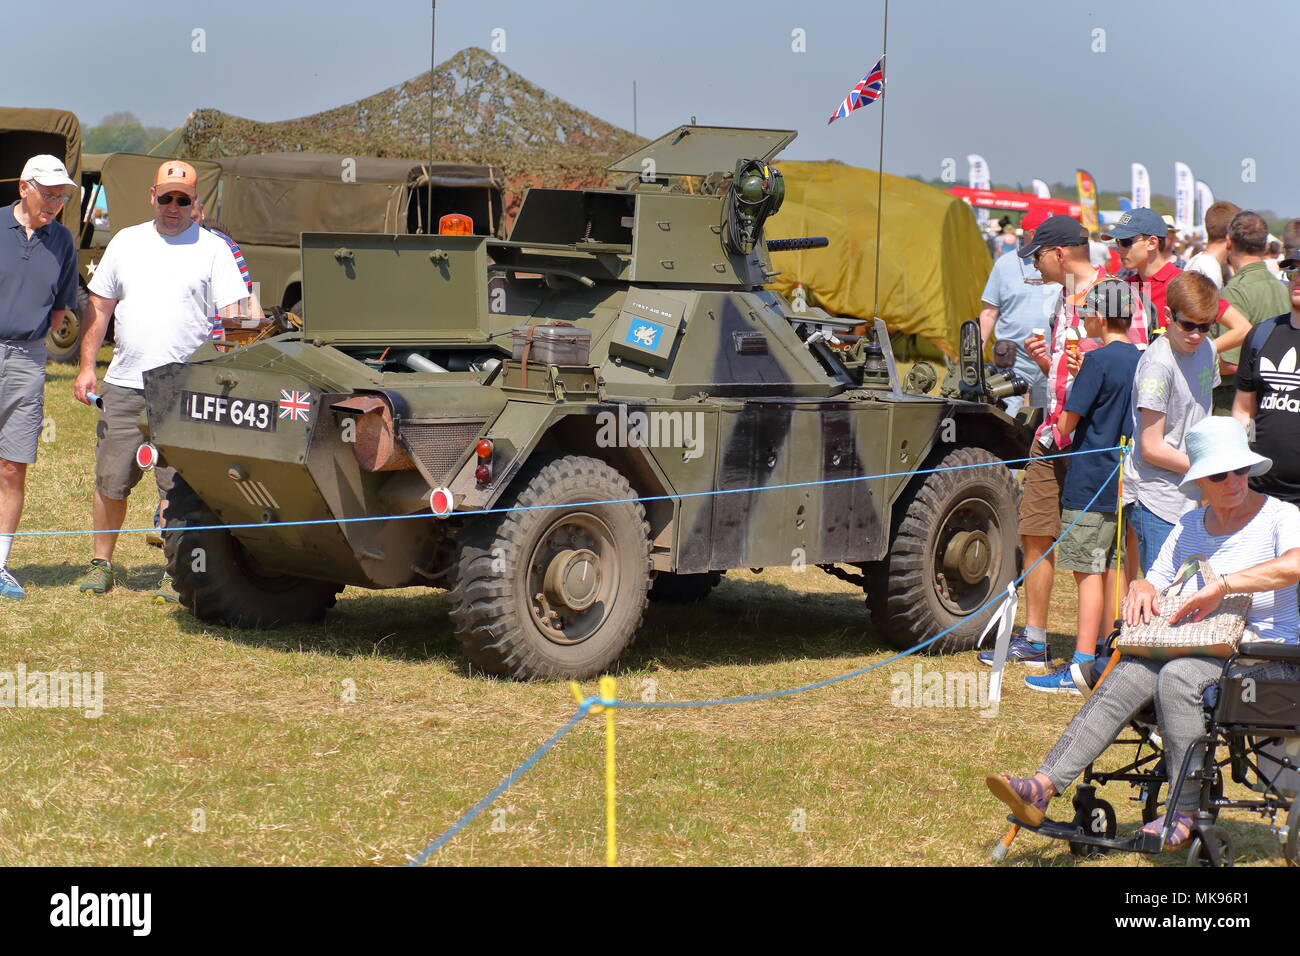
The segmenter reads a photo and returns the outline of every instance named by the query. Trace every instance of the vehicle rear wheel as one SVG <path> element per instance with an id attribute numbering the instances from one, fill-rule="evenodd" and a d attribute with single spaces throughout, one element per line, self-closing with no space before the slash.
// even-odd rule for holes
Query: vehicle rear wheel
<path id="1" fill-rule="evenodd" d="M 67 311 L 60 329 L 56 329 L 52 327 L 46 337 L 45 342 L 49 361 L 64 363 L 76 363 L 79 359 L 79 345 L 84 322 L 88 315 L 88 292 L 83 288 L 79 288 L 76 309 Z"/>
<path id="2" fill-rule="evenodd" d="M 542 460 L 522 475 L 500 505 L 514 510 L 469 521 L 461 540 L 451 618 L 457 637 L 470 661 L 491 674 L 522 679 L 587 678 L 603 672 L 630 646 L 644 613 L 650 581 L 650 540 L 644 509 L 628 481 L 618 471 L 598 459 L 573 455 Z M 582 505 L 594 501 L 619 501 L 615 504 Z"/>
<path id="3" fill-rule="evenodd" d="M 713 571 L 693 574 L 681 574 L 666 572 L 658 572 L 655 576 L 649 594 L 650 600 L 661 603 L 674 604 L 687 604 L 703 602 L 721 581 L 724 572 Z"/>
<path id="4" fill-rule="evenodd" d="M 201 621 L 248 629 L 267 628 L 319 620 L 335 602 L 342 585 L 289 575 L 265 575 L 254 569 L 246 551 L 228 530 L 188 530 L 220 523 L 179 475 L 167 497 L 166 528 L 189 527 L 185 530 L 164 533 L 164 548 L 168 569 L 182 605 Z"/>
<path id="5" fill-rule="evenodd" d="M 973 613 L 1004 590 L 1016 573 L 1017 525 L 1017 494 L 1010 470 L 996 456 L 979 448 L 956 448 L 934 457 L 928 467 L 945 469 L 924 476 L 899 500 L 902 516 L 885 559 L 867 565 L 867 602 L 874 622 L 891 645 L 905 650 L 951 627 L 951 631 L 926 649 L 933 653 L 947 653 L 973 649 L 993 610 Z"/>

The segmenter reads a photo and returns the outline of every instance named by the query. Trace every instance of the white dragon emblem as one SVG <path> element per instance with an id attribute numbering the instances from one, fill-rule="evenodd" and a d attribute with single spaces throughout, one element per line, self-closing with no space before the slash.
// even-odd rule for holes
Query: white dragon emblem
<path id="1" fill-rule="evenodd" d="M 655 329 L 651 326 L 639 326 L 633 330 L 633 336 L 640 345 L 647 348 L 652 348 L 654 343 L 655 335 Z"/>

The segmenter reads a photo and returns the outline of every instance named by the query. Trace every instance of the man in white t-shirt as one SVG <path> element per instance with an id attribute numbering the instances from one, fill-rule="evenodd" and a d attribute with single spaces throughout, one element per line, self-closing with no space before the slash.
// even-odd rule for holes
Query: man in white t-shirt
<path id="1" fill-rule="evenodd" d="M 101 410 L 97 429 L 95 493 L 93 510 L 94 558 L 79 590 L 102 595 L 113 588 L 115 576 L 111 561 L 131 490 L 143 475 L 135 456 L 143 440 L 136 423 L 145 408 L 142 373 L 166 364 L 182 362 L 211 337 L 212 314 L 233 317 L 247 312 L 248 290 L 225 241 L 191 221 L 190 208 L 197 198 L 197 175 L 192 165 L 170 160 L 161 165 L 149 193 L 155 219 L 123 229 L 110 241 L 89 284 L 90 319 L 81 343 L 80 368 L 74 388 L 77 400 L 90 405 L 96 388 L 96 360 L 110 316 L 116 312 L 114 353 L 100 394 Z M 175 477 L 172 469 L 156 468 L 156 483 L 164 498 Z M 165 572 L 155 600 L 176 601 L 175 593 Z"/>
<path id="2" fill-rule="evenodd" d="M 1242 210 L 1236 205 L 1228 201 L 1218 200 L 1205 211 L 1204 221 L 1207 237 L 1206 249 L 1194 256 L 1188 261 L 1185 271 L 1200 273 L 1210 279 L 1217 288 L 1222 288 L 1227 280 L 1227 238 L 1228 226 L 1234 216 Z"/>

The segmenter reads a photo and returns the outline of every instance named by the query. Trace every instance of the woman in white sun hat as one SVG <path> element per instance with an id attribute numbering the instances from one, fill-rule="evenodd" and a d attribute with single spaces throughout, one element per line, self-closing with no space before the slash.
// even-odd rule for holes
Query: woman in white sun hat
<path id="1" fill-rule="evenodd" d="M 1268 471 L 1272 461 L 1251 451 L 1242 425 L 1230 417 L 1209 417 L 1187 431 L 1186 445 L 1190 463 L 1179 488 L 1190 496 L 1200 493 L 1202 506 L 1183 515 L 1164 544 L 1147 577 L 1131 584 L 1124 612 L 1126 624 L 1145 622 L 1159 610 L 1157 592 L 1171 583 L 1186 559 L 1203 554 L 1219 579 L 1212 589 L 1207 585 L 1179 612 L 1199 620 L 1211 605 L 1210 594 L 1251 592 L 1253 600 L 1247 616 L 1248 639 L 1296 644 L 1300 638 L 1300 618 L 1294 585 L 1300 578 L 1300 512 L 1294 506 L 1248 489 L 1248 477 Z M 1165 661 L 1123 657 L 1075 716 L 1033 777 L 987 776 L 989 790 L 1010 807 L 1017 818 L 1035 827 L 1042 821 L 1048 800 L 1065 790 L 1083 769 L 1105 751 L 1134 714 L 1154 699 L 1168 767 L 1181 769 L 1187 750 L 1204 731 L 1202 692 L 1221 677 L 1223 661 L 1211 657 L 1186 657 Z M 1196 787 L 1182 787 L 1166 848 L 1178 846 L 1189 838 L 1199 795 Z M 1268 680 L 1300 679 L 1300 666 L 1271 662 L 1240 670 Z M 1143 828 L 1158 834 L 1166 823 L 1163 816 Z M 1255 568 L 1264 562 L 1277 566 L 1267 575 Z M 1295 569 L 1295 576 L 1284 579 L 1286 569 Z"/>

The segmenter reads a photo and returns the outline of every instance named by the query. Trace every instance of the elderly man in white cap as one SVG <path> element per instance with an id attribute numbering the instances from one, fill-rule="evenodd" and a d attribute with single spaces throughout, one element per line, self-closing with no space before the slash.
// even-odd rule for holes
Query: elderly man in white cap
<path id="1" fill-rule="evenodd" d="M 69 230 L 57 221 L 65 203 L 75 195 L 76 187 L 62 162 L 52 155 L 37 155 L 26 161 L 18 185 L 19 199 L 0 213 L 0 598 L 21 599 L 25 591 L 6 565 L 24 504 L 26 468 L 36 460 L 38 439 L 42 427 L 46 353 L 44 339 L 52 324 L 62 324 L 64 313 L 75 307 L 78 289 L 75 244 Z"/>
<path id="2" fill-rule="evenodd" d="M 1204 555 L 1218 580 L 1201 583 L 1223 595 L 1240 592 L 1253 596 L 1246 620 L 1248 640 L 1295 644 L 1300 643 L 1300 616 L 1293 579 L 1270 578 L 1251 569 L 1273 560 L 1292 568 L 1300 564 L 1300 512 L 1293 506 L 1250 489 L 1247 478 L 1268 471 L 1272 460 L 1250 451 L 1243 425 L 1229 417 L 1206 417 L 1187 432 L 1186 442 L 1190 463 L 1180 488 L 1190 495 L 1200 492 L 1202 507 L 1184 514 L 1165 542 L 1147 577 L 1131 583 L 1124 611 L 1126 624 L 1137 624 L 1160 612 L 1158 591 L 1172 584 L 1185 561 Z M 1108 748 L 1133 715 L 1154 698 L 1171 777 L 1183 767 L 1198 767 L 1195 756 L 1185 764 L 1185 756 L 1204 731 L 1202 693 L 1222 675 L 1223 661 L 1216 658 L 1188 656 L 1165 661 L 1124 656 L 1088 699 L 1033 776 L 1021 778 L 992 774 L 985 779 L 990 789 L 1023 822 L 1036 827 L 1043 821 L 1048 801 L 1065 790 L 1080 772 Z M 1173 848 L 1189 839 L 1199 796 L 1196 786 L 1183 786 L 1177 806 L 1170 807 L 1166 848 Z M 1264 680 L 1300 679 L 1300 665 L 1272 662 L 1238 670 Z M 1167 824 L 1163 816 L 1143 827 L 1146 832 L 1160 833 Z M 1205 613 L 1204 587 L 1193 610 L 1197 619 Z"/>

